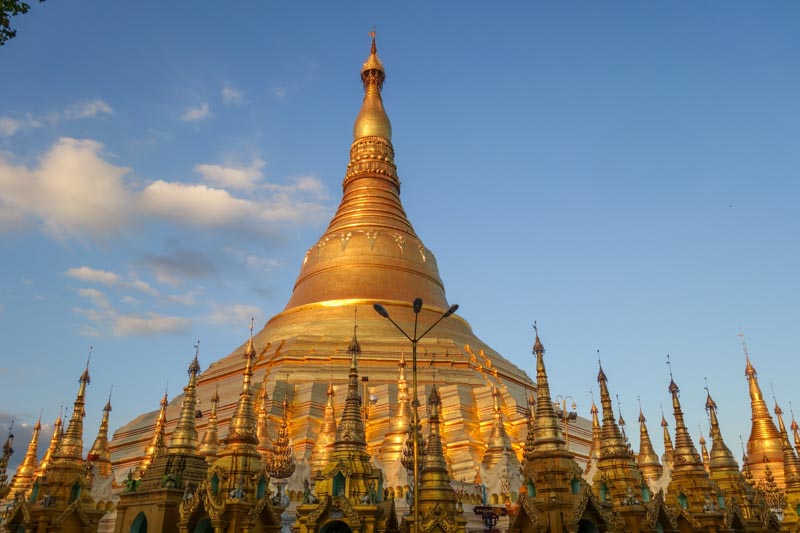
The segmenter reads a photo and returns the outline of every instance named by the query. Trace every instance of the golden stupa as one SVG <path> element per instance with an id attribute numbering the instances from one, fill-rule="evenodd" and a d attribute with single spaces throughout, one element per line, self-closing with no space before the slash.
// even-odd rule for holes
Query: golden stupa
<path id="1" fill-rule="evenodd" d="M 291 441 L 298 464 L 296 483 L 313 474 L 315 442 L 322 428 L 328 398 L 334 398 L 336 413 L 343 409 L 350 358 L 347 352 L 355 320 L 362 351 L 358 364 L 365 389 L 366 437 L 370 454 L 388 471 L 387 487 L 405 480 L 393 479 L 388 463 L 399 463 L 403 436 L 391 429 L 402 425 L 396 418 L 410 416 L 404 406 L 405 385 L 400 362 L 404 354 L 410 364 L 411 345 L 390 322 L 374 312 L 372 304 L 381 303 L 404 330 L 413 331 L 414 315 L 411 302 L 418 297 L 425 303 L 418 320 L 423 331 L 450 308 L 434 255 L 421 241 L 407 217 L 400 199 L 401 183 L 397 173 L 391 137 L 391 125 L 381 98 L 385 72 L 373 39 L 371 52 L 360 73 L 365 95 L 354 126 L 350 157 L 343 183 L 343 198 L 325 233 L 306 253 L 291 298 L 282 312 L 272 317 L 253 338 L 257 352 L 255 375 L 267 390 L 269 437 L 274 440 L 287 399 L 291 420 Z M 419 399 L 428 397 L 435 376 L 441 401 L 442 438 L 453 477 L 470 482 L 477 477 L 487 478 L 487 470 L 502 459 L 485 457 L 506 446 L 490 442 L 499 418 L 520 459 L 525 440 L 529 393 L 535 387 L 528 376 L 477 337 L 466 320 L 455 314 L 441 321 L 418 345 Z M 242 347 L 210 365 L 199 377 L 197 392 L 204 418 L 198 420 L 198 431 L 203 434 L 216 389 L 220 398 L 217 410 L 219 437 L 225 436 L 239 393 Z M 117 431 L 112 442 L 113 461 L 119 477 L 138 464 L 153 433 L 159 412 L 142 415 Z M 585 456 L 590 440 L 590 427 L 581 420 L 570 425 L 570 447 Z M 180 407 L 180 396 L 168 405 L 166 431 L 172 433 Z M 427 422 L 426 405 L 420 406 L 420 419 Z M 331 383 L 336 394 L 327 394 Z"/>

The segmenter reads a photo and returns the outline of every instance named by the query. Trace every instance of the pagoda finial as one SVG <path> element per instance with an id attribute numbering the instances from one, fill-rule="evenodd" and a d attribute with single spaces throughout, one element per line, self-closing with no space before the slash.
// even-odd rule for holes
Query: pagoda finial
<path id="1" fill-rule="evenodd" d="M 18 467 L 10 485 L 9 494 L 14 495 L 20 492 L 25 492 L 32 487 L 37 466 L 37 457 L 38 443 L 41 426 L 41 412 L 38 419 L 34 426 L 25 456 Z"/>
<path id="2" fill-rule="evenodd" d="M 230 421 L 228 434 L 224 441 L 226 449 L 235 450 L 246 450 L 255 454 L 258 443 L 257 430 L 257 420 L 252 399 L 251 380 L 253 373 L 253 367 L 256 356 L 252 335 L 254 321 L 251 317 L 250 330 L 250 337 L 243 355 L 245 362 L 245 367 L 243 372 L 242 387 L 239 397 L 239 401 Z"/>
<path id="3" fill-rule="evenodd" d="M 184 397 L 182 402 L 180 415 L 175 429 L 172 434 L 169 445 L 169 452 L 179 453 L 197 454 L 198 436 L 195 422 L 196 418 L 197 394 L 196 396 L 197 377 L 201 370 L 199 362 L 199 352 L 200 340 L 194 345 L 195 351 L 193 359 L 187 370 L 189 377 L 187 385 L 184 389 Z"/>
<path id="4" fill-rule="evenodd" d="M 80 384 L 78 393 L 74 402 L 71 417 L 66 431 L 60 442 L 54 458 L 57 459 L 65 459 L 83 464 L 83 444 L 82 440 L 83 434 L 83 424 L 86 388 L 90 381 L 88 369 L 89 359 L 87 359 L 87 365 L 79 380 Z"/>
<path id="5" fill-rule="evenodd" d="M 43 475 L 47 467 L 50 463 L 57 449 L 61 439 L 63 426 L 62 414 L 63 410 L 63 404 L 59 409 L 59 415 L 55 421 L 50 443 L 46 451 L 44 456 L 36 469 L 36 475 Z"/>
<path id="6" fill-rule="evenodd" d="M 269 434 L 269 428 L 268 405 L 269 400 L 268 389 L 268 379 L 270 371 L 270 365 L 267 365 L 262 381 L 259 396 L 257 411 L 256 434 L 259 442 L 257 448 L 263 462 L 267 465 L 271 452 L 271 446 Z"/>
<path id="7" fill-rule="evenodd" d="M 672 374 L 670 361 L 668 355 L 667 362 L 670 367 L 670 380 L 669 391 L 672 397 L 673 410 L 676 425 L 675 434 L 675 447 L 674 456 L 676 465 L 689 465 L 693 466 L 697 465 L 702 466 L 701 458 L 694 445 L 688 430 L 686 426 L 679 398 L 679 388 L 675 382 Z"/>
<path id="8" fill-rule="evenodd" d="M 296 467 L 294 452 L 291 445 L 289 431 L 289 405 L 287 397 L 285 395 L 282 404 L 283 414 L 281 423 L 278 434 L 273 446 L 270 461 L 266 464 L 267 471 L 271 477 L 278 479 L 285 479 L 291 476 L 294 472 Z"/>
<path id="9" fill-rule="evenodd" d="M 646 424 L 646 419 L 643 413 L 640 399 L 639 401 L 640 412 L 638 420 L 640 425 L 640 443 L 637 461 L 639 468 L 645 478 L 650 480 L 657 479 L 663 474 L 663 467 L 659 461 L 658 456 L 653 447 Z"/>
<path id="10" fill-rule="evenodd" d="M 107 402 L 103 410 L 103 414 L 97 436 L 89 452 L 87 459 L 96 465 L 100 476 L 105 478 L 111 475 L 112 468 L 110 451 L 108 438 L 109 420 L 109 415 L 112 409 L 111 404 L 111 391 Z"/>
<path id="11" fill-rule="evenodd" d="M 220 399 L 218 392 L 218 382 L 211 400 L 211 409 L 206 429 L 198 450 L 199 454 L 205 457 L 207 462 L 212 463 L 216 458 L 219 450 L 218 427 L 218 404 Z"/>
<path id="12" fill-rule="evenodd" d="M 562 451 L 566 450 L 566 444 L 561 431 L 561 419 L 555 412 L 550 391 L 548 378 L 544 361 L 545 349 L 539 337 L 538 324 L 534 321 L 535 340 L 532 352 L 536 356 L 537 380 L 537 392 L 536 415 L 534 425 L 534 447 L 533 454 L 540 450 L 557 450 Z"/>
<path id="13" fill-rule="evenodd" d="M 376 33 L 374 29 L 369 35 L 372 39 L 370 53 L 361 70 L 361 77 L 365 93 L 363 104 L 354 126 L 354 141 L 364 137 L 376 136 L 391 142 L 391 125 L 384 109 L 381 96 L 381 92 L 385 78 L 385 73 L 383 65 L 377 54 Z"/>
<path id="14" fill-rule="evenodd" d="M 165 436 L 166 416 L 166 412 L 168 404 L 168 392 L 166 388 L 164 394 L 160 402 L 160 410 L 155 425 L 153 435 L 149 443 L 137 468 L 136 479 L 140 479 L 156 459 L 163 454 L 166 449 Z"/>

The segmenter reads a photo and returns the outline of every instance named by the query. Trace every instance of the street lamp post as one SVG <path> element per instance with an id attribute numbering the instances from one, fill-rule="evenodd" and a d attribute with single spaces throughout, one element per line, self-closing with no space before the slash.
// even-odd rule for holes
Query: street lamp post
<path id="1" fill-rule="evenodd" d="M 414 533 L 418 532 L 419 518 L 418 514 L 419 492 L 418 480 L 419 476 L 419 427 L 417 379 L 417 343 L 429 333 L 439 322 L 455 313 L 459 306 L 455 303 L 446 311 L 429 327 L 421 335 L 417 335 L 418 327 L 418 317 L 423 305 L 422 298 L 417 298 L 413 301 L 414 321 L 413 336 L 406 333 L 391 317 L 386 309 L 380 304 L 374 304 L 373 308 L 379 315 L 388 320 L 412 343 L 412 428 L 413 450 L 413 499 Z"/>
<path id="2" fill-rule="evenodd" d="M 574 397 L 568 396 L 557 395 L 556 402 L 557 409 L 560 410 L 565 430 L 565 443 L 568 449 L 569 445 L 569 434 L 568 425 L 569 421 L 577 419 L 577 412 L 575 411 L 577 407 Z M 567 412 L 567 406 L 566 404 L 568 399 L 572 401 L 571 407 L 572 411 Z"/>

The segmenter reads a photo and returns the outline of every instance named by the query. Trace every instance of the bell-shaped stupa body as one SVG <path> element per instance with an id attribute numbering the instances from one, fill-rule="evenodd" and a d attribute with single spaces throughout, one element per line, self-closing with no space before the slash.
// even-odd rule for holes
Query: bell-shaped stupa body
<path id="1" fill-rule="evenodd" d="M 338 390 L 345 390 L 350 359 L 347 353 L 355 308 L 358 316 L 358 334 L 363 351 L 358 366 L 368 378 L 366 438 L 370 452 L 378 455 L 399 403 L 397 366 L 403 352 L 408 356 L 411 346 L 390 321 L 375 313 L 372 304 L 381 303 L 395 322 L 406 331 L 413 331 L 415 316 L 411 301 L 420 297 L 424 304 L 418 318 L 421 332 L 435 322 L 450 307 L 434 256 L 417 235 L 402 206 L 389 119 L 381 99 L 385 71 L 374 46 L 361 72 L 365 98 L 356 119 L 340 205 L 323 236 L 305 254 L 292 295 L 283 311 L 272 317 L 254 337 L 257 354 L 256 371 L 271 370 L 266 385 L 272 398 L 288 397 L 292 414 L 290 434 L 298 464 L 318 462 L 314 456 L 315 442 L 324 417 L 330 383 Z M 527 389 L 535 387 L 529 377 L 478 338 L 466 320 L 455 314 L 442 320 L 419 343 L 417 353 L 419 372 L 419 397 L 424 399 L 432 383 L 431 366 L 435 366 L 442 402 L 443 439 L 448 443 L 447 456 L 454 478 L 471 478 L 483 459 L 485 445 L 492 428 L 493 410 L 480 407 L 474 390 L 486 386 L 485 371 L 499 376 L 507 388 L 503 398 L 510 441 L 523 442 L 526 436 Z M 197 393 L 201 406 L 211 406 L 210 399 L 218 386 L 220 398 L 218 423 L 220 438 L 228 432 L 227 415 L 236 401 L 241 347 L 214 363 L 198 378 Z M 114 460 L 120 472 L 135 462 L 157 417 L 155 413 L 141 416 L 114 434 Z M 571 441 L 588 448 L 590 431 L 580 420 L 570 428 Z M 281 417 L 280 403 L 272 402 L 269 415 L 274 421 Z M 178 418 L 178 399 L 166 415 L 171 420 Z M 344 395 L 336 395 L 335 412 L 342 413 Z M 200 432 L 208 418 L 197 419 Z M 393 480 L 386 479 L 386 487 L 394 486 Z"/>

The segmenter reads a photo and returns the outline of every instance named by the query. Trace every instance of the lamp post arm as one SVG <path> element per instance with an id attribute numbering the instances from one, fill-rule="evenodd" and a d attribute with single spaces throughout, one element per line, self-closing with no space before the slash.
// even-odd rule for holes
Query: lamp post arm
<path id="1" fill-rule="evenodd" d="M 446 313 L 441 316 L 429 327 L 416 339 L 418 341 L 425 337 L 433 328 L 445 318 L 450 315 Z"/>
<path id="2" fill-rule="evenodd" d="M 414 339 L 407 334 L 390 316 L 386 316 L 386 317 L 407 339 L 413 343 Z"/>

